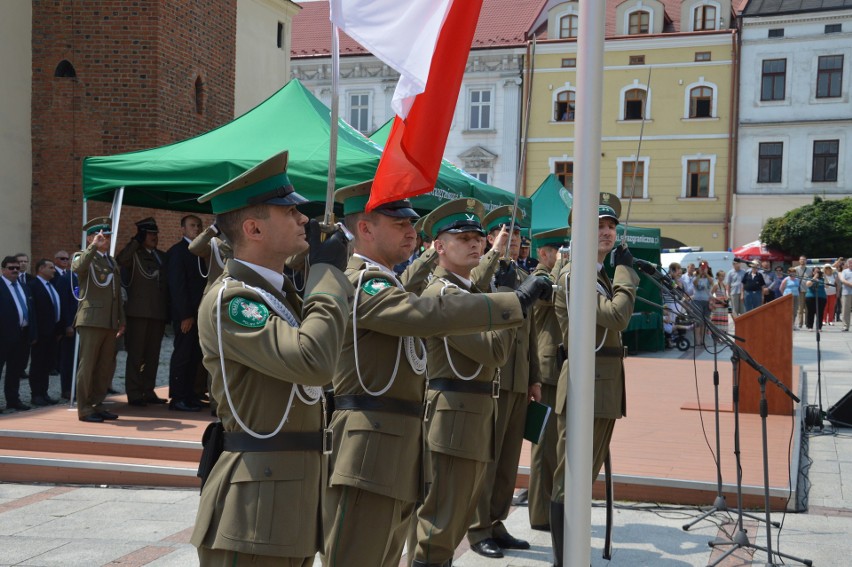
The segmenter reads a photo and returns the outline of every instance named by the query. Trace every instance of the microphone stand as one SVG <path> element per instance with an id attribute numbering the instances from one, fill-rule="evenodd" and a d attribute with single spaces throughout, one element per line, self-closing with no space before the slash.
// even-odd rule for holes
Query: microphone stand
<path id="1" fill-rule="evenodd" d="M 744 548 L 764 551 L 767 555 L 767 566 L 773 567 L 779 565 L 773 561 L 775 556 L 786 558 L 810 566 L 812 561 L 772 550 L 771 526 L 780 527 L 780 524 L 771 520 L 770 511 L 768 449 L 768 437 L 767 428 L 768 406 L 766 398 L 766 381 L 770 380 L 797 404 L 801 400 L 764 367 L 754 360 L 748 352 L 736 342 L 737 337 L 730 335 L 709 321 L 708 329 L 713 336 L 714 343 L 722 343 L 731 349 L 734 378 L 733 399 L 735 424 L 734 433 L 735 453 L 737 464 L 737 531 L 730 540 L 715 540 L 707 543 L 712 548 L 729 545 L 730 549 L 707 567 L 715 567 L 738 549 Z M 739 361 L 744 361 L 758 372 L 761 395 L 760 408 L 762 436 L 765 518 L 750 517 L 766 522 L 766 548 L 750 542 L 743 525 L 743 517 L 749 515 L 742 511 L 742 471 L 740 459 L 739 410 Z M 677 287 L 669 276 L 661 273 L 648 263 L 635 266 L 650 276 L 652 280 L 663 290 L 671 293 L 681 307 L 685 308 L 693 318 L 707 320 L 704 315 L 687 297 L 684 291 Z M 717 472 L 720 462 L 717 455 Z M 718 408 L 717 410 L 717 433 L 718 431 Z M 719 449 L 717 437 L 717 453 Z"/>
<path id="2" fill-rule="evenodd" d="M 807 405 L 805 413 L 805 423 L 808 428 L 817 427 L 823 431 L 823 420 L 825 416 L 822 401 L 821 372 L 821 336 L 822 318 L 819 314 L 819 300 L 818 287 L 821 283 L 824 287 L 837 287 L 837 284 L 829 284 L 824 281 L 824 278 L 812 278 L 801 276 L 799 280 L 815 283 L 817 288 L 814 292 L 815 296 L 815 325 L 817 364 L 817 378 L 816 387 L 817 391 L 818 405 Z"/>

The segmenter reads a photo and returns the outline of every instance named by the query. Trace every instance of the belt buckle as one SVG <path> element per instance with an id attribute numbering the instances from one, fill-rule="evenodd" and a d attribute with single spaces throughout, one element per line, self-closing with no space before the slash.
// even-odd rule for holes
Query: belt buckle
<path id="1" fill-rule="evenodd" d="M 500 395 L 500 382 L 499 378 L 491 382 L 492 386 L 491 398 L 498 399 Z"/>
<path id="2" fill-rule="evenodd" d="M 424 423 L 428 423 L 429 422 L 429 418 L 431 406 L 431 400 L 427 400 L 426 405 L 425 403 L 424 418 Z"/>
<path id="3" fill-rule="evenodd" d="M 322 451 L 324 455 L 329 455 L 332 453 L 333 445 L 333 429 L 327 428 L 323 430 L 323 442 Z"/>

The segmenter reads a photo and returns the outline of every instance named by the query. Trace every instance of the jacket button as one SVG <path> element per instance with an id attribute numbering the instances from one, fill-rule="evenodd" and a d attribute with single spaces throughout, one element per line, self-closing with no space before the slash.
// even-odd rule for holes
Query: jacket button
<path id="1" fill-rule="evenodd" d="M 502 314 L 502 319 L 504 320 L 508 320 L 510 317 L 510 312 L 508 311 L 503 311 Z"/>
<path id="2" fill-rule="evenodd" d="M 264 471 L 264 476 L 269 477 L 272 475 L 272 471 L 271 468 L 267 467 L 266 467 Z"/>
<path id="3" fill-rule="evenodd" d="M 380 429 L 381 427 L 381 426 L 380 422 L 373 422 L 372 425 L 374 429 Z"/>

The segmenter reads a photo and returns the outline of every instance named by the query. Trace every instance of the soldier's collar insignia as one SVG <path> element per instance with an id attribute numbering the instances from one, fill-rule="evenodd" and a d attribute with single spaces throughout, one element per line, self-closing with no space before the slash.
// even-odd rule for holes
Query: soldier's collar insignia
<path id="1" fill-rule="evenodd" d="M 381 278 L 375 278 L 361 284 L 361 290 L 371 296 L 373 296 L 377 294 L 384 289 L 392 287 L 392 284 L 387 279 Z"/>
<path id="2" fill-rule="evenodd" d="M 270 314 L 269 310 L 266 305 L 240 297 L 235 297 L 230 302 L 228 306 L 228 313 L 231 320 L 240 325 L 250 328 L 254 328 L 263 327 L 266 323 Z"/>

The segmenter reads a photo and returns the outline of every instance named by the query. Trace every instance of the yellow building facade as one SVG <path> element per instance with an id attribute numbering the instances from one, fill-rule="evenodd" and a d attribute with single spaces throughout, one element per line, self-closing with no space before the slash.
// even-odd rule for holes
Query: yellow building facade
<path id="1" fill-rule="evenodd" d="M 730 29 L 692 32 L 653 33 L 653 26 L 672 28 L 672 23 L 659 13 L 650 15 L 652 32 L 634 35 L 619 34 L 620 29 L 608 29 L 604 59 L 601 180 L 600 190 L 615 193 L 622 199 L 623 219 L 630 208 L 629 224 L 660 229 L 664 247 L 703 246 L 705 250 L 726 250 L 730 244 L 726 240 L 730 210 L 732 105 L 735 34 Z M 582 164 L 574 162 L 575 121 L 583 109 L 576 106 L 577 68 L 577 44 L 575 38 L 539 40 L 535 48 L 530 121 L 527 140 L 525 189 L 531 195 L 548 174 L 554 173 L 568 189 L 573 189 L 573 174 Z M 559 37 L 559 31 L 571 33 L 564 19 L 574 2 L 554 5 L 548 12 L 547 37 Z M 607 26 L 623 22 L 625 31 L 632 22 L 625 13 L 616 13 Z"/>

